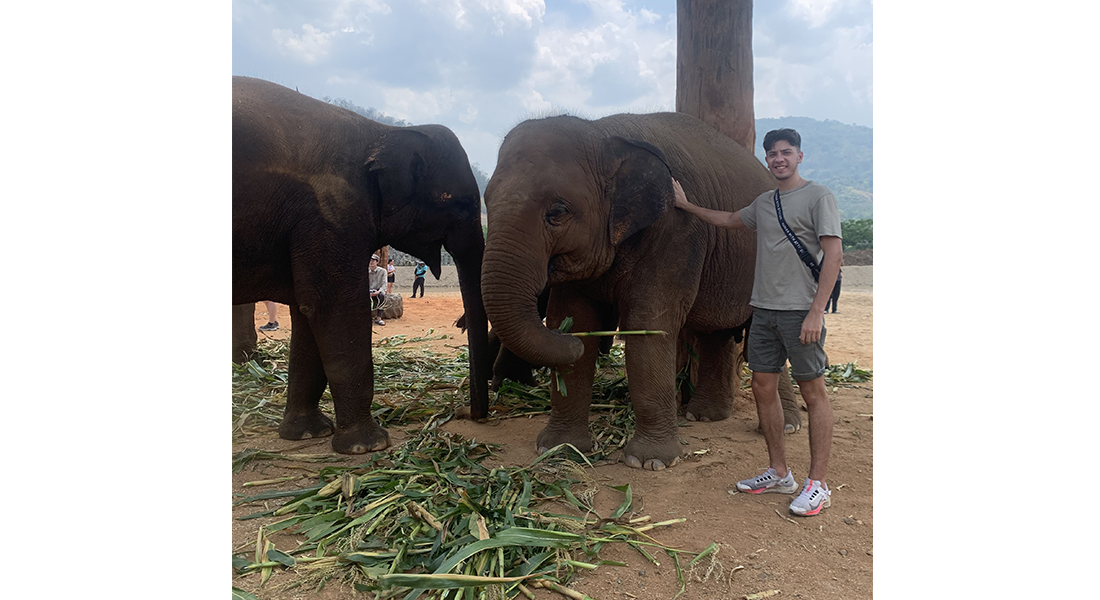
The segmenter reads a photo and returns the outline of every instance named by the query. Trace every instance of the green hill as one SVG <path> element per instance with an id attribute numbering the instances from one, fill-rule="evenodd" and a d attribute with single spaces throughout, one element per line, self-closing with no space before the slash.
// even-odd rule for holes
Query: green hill
<path id="1" fill-rule="evenodd" d="M 802 176 L 828 186 L 837 198 L 842 220 L 863 219 L 873 219 L 873 141 L 872 128 L 845 124 L 831 120 L 821 121 L 806 117 L 783 117 L 756 120 L 756 142 L 754 150 L 757 157 L 763 162 L 764 152 L 761 144 L 766 133 L 771 130 L 782 128 L 793 128 L 801 135 L 804 158 L 799 170 Z"/>

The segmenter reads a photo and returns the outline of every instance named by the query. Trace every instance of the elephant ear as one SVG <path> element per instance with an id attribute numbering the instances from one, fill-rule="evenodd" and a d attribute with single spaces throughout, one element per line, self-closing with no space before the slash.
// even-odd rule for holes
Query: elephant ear
<path id="1" fill-rule="evenodd" d="M 381 194 L 382 214 L 389 215 L 398 211 L 410 203 L 417 192 L 427 172 L 427 164 L 426 157 L 432 142 L 431 138 L 422 132 L 408 129 L 394 129 L 385 134 L 370 148 L 365 166 L 370 176 L 376 180 Z"/>
<path id="2" fill-rule="evenodd" d="M 607 145 L 617 167 L 606 188 L 606 195 L 610 202 L 609 235 L 610 242 L 616 246 L 651 223 L 674 206 L 674 194 L 670 169 L 661 150 L 647 142 L 615 136 L 609 139 Z"/>

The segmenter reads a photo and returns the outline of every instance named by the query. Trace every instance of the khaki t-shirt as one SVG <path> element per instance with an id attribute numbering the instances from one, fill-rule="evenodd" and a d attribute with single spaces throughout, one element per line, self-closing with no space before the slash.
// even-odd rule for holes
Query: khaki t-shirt
<path id="1" fill-rule="evenodd" d="M 809 269 L 799 258 L 797 252 L 779 225 L 774 202 L 774 189 L 758 196 L 751 205 L 741 210 L 741 217 L 745 224 L 757 233 L 757 249 L 753 290 L 749 304 L 758 308 L 777 310 L 809 310 L 818 287 Z M 819 239 L 822 235 L 841 237 L 840 217 L 835 197 L 826 186 L 807 180 L 803 186 L 780 195 L 785 222 L 820 265 L 823 255 Z"/>

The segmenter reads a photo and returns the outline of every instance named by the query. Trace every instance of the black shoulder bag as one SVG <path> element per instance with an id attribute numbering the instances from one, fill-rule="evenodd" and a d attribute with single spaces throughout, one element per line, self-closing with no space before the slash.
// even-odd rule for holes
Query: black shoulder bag
<path id="1" fill-rule="evenodd" d="M 794 247 L 799 257 L 806 265 L 810 270 L 815 282 L 819 282 L 820 268 L 815 259 L 797 237 L 789 227 L 784 219 L 780 199 L 780 194 L 777 187 L 774 197 L 775 206 L 780 226 L 788 239 Z"/>

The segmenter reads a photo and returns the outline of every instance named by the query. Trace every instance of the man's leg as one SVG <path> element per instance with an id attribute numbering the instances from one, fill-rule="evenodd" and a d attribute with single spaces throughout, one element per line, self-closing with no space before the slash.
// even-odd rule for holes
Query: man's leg
<path id="1" fill-rule="evenodd" d="M 823 376 L 810 381 L 799 382 L 800 391 L 809 411 L 809 431 L 811 460 L 809 475 L 810 479 L 824 481 L 830 455 L 833 430 L 833 413 Z"/>
<path id="2" fill-rule="evenodd" d="M 758 414 L 758 418 L 765 440 L 769 456 L 769 466 L 774 469 L 780 478 L 786 477 L 788 471 L 785 453 L 784 438 L 784 416 L 778 390 L 779 377 L 787 373 L 770 373 L 753 371 L 751 383 Z M 813 430 L 811 420 L 811 435 Z"/>

